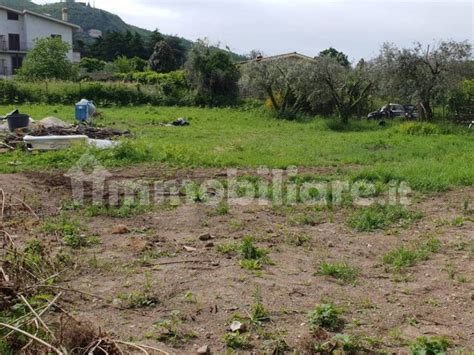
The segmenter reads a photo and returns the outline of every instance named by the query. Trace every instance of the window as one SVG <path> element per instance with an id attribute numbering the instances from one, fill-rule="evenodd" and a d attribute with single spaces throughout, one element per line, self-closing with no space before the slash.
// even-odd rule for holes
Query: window
<path id="1" fill-rule="evenodd" d="M 18 51 L 20 50 L 20 35 L 18 34 L 10 34 L 8 35 L 9 45 L 9 50 Z"/>
<path id="2" fill-rule="evenodd" d="M 21 68 L 23 62 L 23 58 L 18 56 L 14 57 L 12 57 L 12 73 L 15 74 L 16 70 L 20 68 Z"/>
<path id="3" fill-rule="evenodd" d="M 7 11 L 7 19 L 10 20 L 18 21 L 19 19 L 19 17 L 18 13 L 17 13 L 11 11 Z"/>
<path id="4" fill-rule="evenodd" d="M 60 38 L 58 39 L 62 40 L 62 35 L 54 34 L 53 35 L 52 33 L 51 38 Z"/>

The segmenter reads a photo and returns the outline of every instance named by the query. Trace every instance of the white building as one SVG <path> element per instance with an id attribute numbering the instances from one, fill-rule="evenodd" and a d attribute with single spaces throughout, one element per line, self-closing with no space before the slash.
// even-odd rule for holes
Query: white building
<path id="1" fill-rule="evenodd" d="M 58 37 L 72 46 L 73 42 L 73 32 L 80 27 L 67 22 L 68 18 L 67 8 L 63 10 L 63 20 L 59 20 L 48 16 L 32 12 L 27 10 L 21 11 L 16 10 L 0 5 L 0 76 L 9 76 L 14 74 L 15 70 L 21 67 L 23 60 L 26 55 L 33 47 L 36 39 L 51 37 Z M 68 59 L 75 62 L 79 56 L 71 50 L 68 54 Z"/>

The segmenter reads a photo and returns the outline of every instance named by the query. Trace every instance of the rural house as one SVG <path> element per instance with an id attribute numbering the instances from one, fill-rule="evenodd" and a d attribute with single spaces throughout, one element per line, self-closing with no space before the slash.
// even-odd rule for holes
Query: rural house
<path id="1" fill-rule="evenodd" d="M 14 74 L 17 69 L 21 67 L 23 60 L 26 55 L 33 47 L 36 39 L 48 37 L 58 37 L 72 46 L 73 36 L 73 31 L 79 29 L 79 26 L 69 23 L 67 9 L 63 9 L 63 16 L 62 20 L 57 19 L 44 15 L 32 12 L 27 10 L 21 11 L 16 10 L 0 5 L 0 76 L 10 76 Z M 79 60 L 79 56 L 71 50 L 68 54 L 68 59 L 75 62 Z"/>

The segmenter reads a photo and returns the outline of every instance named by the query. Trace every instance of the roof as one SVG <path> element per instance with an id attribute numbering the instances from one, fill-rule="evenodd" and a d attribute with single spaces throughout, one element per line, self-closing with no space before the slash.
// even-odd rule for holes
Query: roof
<path id="1" fill-rule="evenodd" d="M 70 27 L 77 29 L 81 28 L 80 27 L 80 26 L 64 21 L 54 18 L 53 17 L 41 14 L 27 10 L 21 11 L 17 10 L 1 5 L 0 4 L 0 9 L 4 9 L 4 10 L 16 13 L 20 15 L 30 15 L 38 17 L 54 22 Z"/>
<path id="2" fill-rule="evenodd" d="M 260 62 L 277 60 L 284 59 L 288 59 L 292 58 L 294 59 L 313 60 L 314 58 L 295 52 L 290 52 L 292 53 L 288 53 L 277 55 L 271 56 L 252 59 L 240 62 L 238 64 L 242 65 L 251 62 Z"/>

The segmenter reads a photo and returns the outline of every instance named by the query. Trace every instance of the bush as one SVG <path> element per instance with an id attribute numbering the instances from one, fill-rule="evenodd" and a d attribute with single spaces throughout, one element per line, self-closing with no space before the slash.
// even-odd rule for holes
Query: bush
<path id="1" fill-rule="evenodd" d="M 160 86 L 143 86 L 139 84 L 123 83 L 97 82 L 85 82 L 79 83 L 60 81 L 26 82 L 0 79 L 0 104 L 27 103 L 63 104 L 70 105 L 74 104 L 82 98 L 87 98 L 102 106 L 109 105 L 141 105 L 145 104 L 160 105 L 190 105 L 194 104 L 194 99 L 188 90 L 182 89 L 173 89 L 165 90 L 165 88 Z"/>
<path id="2" fill-rule="evenodd" d="M 400 125 L 397 129 L 400 133 L 411 135 L 433 135 L 441 133 L 437 125 L 431 123 L 421 122 L 408 122 Z"/>
<path id="3" fill-rule="evenodd" d="M 461 119 L 465 116 L 474 117 L 474 79 L 466 80 L 461 83 L 459 87 L 449 93 L 448 98 L 448 108 L 450 112 L 455 115 L 457 119 Z"/>
<path id="4" fill-rule="evenodd" d="M 336 331 L 341 329 L 344 324 L 344 320 L 339 316 L 343 313 L 341 309 L 337 308 L 332 304 L 319 304 L 313 311 L 308 314 L 308 323 L 311 331 L 320 328 L 331 331 Z"/>

